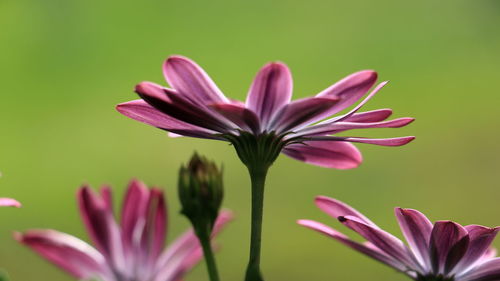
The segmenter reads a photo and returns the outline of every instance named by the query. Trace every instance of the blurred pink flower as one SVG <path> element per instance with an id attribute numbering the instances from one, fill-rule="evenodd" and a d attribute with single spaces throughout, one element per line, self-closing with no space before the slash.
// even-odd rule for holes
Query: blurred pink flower
<path id="1" fill-rule="evenodd" d="M 10 198 L 0 198 L 0 207 L 21 207 L 21 205 L 17 200 Z"/>
<path id="2" fill-rule="evenodd" d="M 291 101 L 292 91 L 292 77 L 287 65 L 277 62 L 269 63 L 260 70 L 251 86 L 245 103 L 228 99 L 219 89 L 202 68 L 187 58 L 179 56 L 169 57 L 163 66 L 163 71 L 168 84 L 173 88 L 166 88 L 150 82 L 143 82 L 137 85 L 135 90 L 142 99 L 119 104 L 117 110 L 128 117 L 173 133 L 171 136 L 179 135 L 200 138 L 230 141 L 245 132 L 255 135 L 276 134 L 284 144 L 283 153 L 292 158 L 319 166 L 341 169 L 356 168 L 362 161 L 361 153 L 350 142 L 366 143 L 387 146 L 400 146 L 412 141 L 415 137 L 404 137 L 381 139 L 337 136 L 333 135 L 348 130 L 370 128 L 393 128 L 402 127 L 412 122 L 414 118 L 400 118 L 384 122 L 393 112 L 389 109 L 382 109 L 358 113 L 359 109 L 388 82 L 379 83 L 366 98 L 350 111 L 342 115 L 328 118 L 351 106 L 359 100 L 374 86 L 377 79 L 377 73 L 369 70 L 362 71 L 352 74 L 312 97 Z"/>
<path id="3" fill-rule="evenodd" d="M 326 197 L 316 197 L 316 205 L 322 210 L 362 236 L 368 241 L 364 243 L 359 243 L 350 239 L 345 235 L 321 223 L 309 220 L 298 220 L 299 224 L 317 231 L 334 239 L 349 247 L 396 269 L 419 281 L 489 281 L 500 280 L 500 258 L 496 257 L 496 251 L 490 247 L 499 229 L 498 227 L 493 228 L 477 225 L 462 226 L 452 221 L 438 221 L 433 224 L 419 211 L 410 209 L 395 208 L 395 213 L 401 229 L 409 246 L 405 245 L 402 241 L 381 229 L 357 210 L 340 201 Z"/>
<path id="4" fill-rule="evenodd" d="M 164 249 L 166 233 L 167 214 L 163 191 L 156 189 L 148 189 L 143 183 L 133 180 L 129 185 L 123 204 L 120 224 L 115 220 L 112 209 L 112 202 L 111 191 L 109 187 L 102 187 L 100 196 L 87 187 L 80 188 L 77 196 L 82 217 L 91 238 L 96 248 L 73 236 L 53 230 L 30 230 L 24 233 L 16 233 L 16 239 L 76 278 L 88 280 L 94 278 L 105 281 L 180 281 L 183 275 L 198 263 L 202 258 L 203 254 L 197 238 L 191 229 L 174 241 L 168 248 Z M 230 212 L 222 212 L 217 221 L 214 231 L 214 236 L 231 218 Z"/>

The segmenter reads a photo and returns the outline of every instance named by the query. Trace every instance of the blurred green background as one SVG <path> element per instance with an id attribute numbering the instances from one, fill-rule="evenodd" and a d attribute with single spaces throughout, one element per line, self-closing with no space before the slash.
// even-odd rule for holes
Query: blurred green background
<path id="1" fill-rule="evenodd" d="M 11 231 L 33 228 L 54 228 L 87 239 L 75 205 L 75 191 L 82 183 L 114 185 L 117 204 L 128 180 L 134 177 L 164 188 L 170 198 L 170 240 L 189 225 L 178 213 L 176 175 L 178 168 L 196 150 L 225 164 L 226 207 L 234 210 L 238 218 L 220 237 L 224 248 L 218 255 L 223 280 L 241 280 L 247 258 L 249 223 L 249 180 L 232 148 L 225 143 L 185 138 L 169 140 L 164 132 L 126 118 L 115 111 L 115 104 L 137 98 L 132 89 L 137 82 L 148 80 L 165 84 L 161 71 L 162 61 L 171 54 L 184 54 L 201 64 L 229 97 L 243 99 L 257 70 L 269 60 L 282 60 L 291 67 L 295 81 L 295 99 L 315 94 L 346 75 L 361 69 L 376 69 L 382 79 L 392 81 L 364 109 L 394 108 L 396 117 L 413 116 L 418 120 L 407 128 L 360 131 L 358 135 L 384 137 L 416 135 L 418 140 L 405 147 L 393 148 L 359 145 L 366 160 L 360 168 L 347 171 L 329 170 L 308 165 L 281 156 L 272 168 L 268 183 L 264 229 L 263 269 L 268 280 L 292 281 L 315 280 L 407 280 L 403 276 L 331 240 L 296 225 L 295 220 L 301 218 L 316 219 L 351 233 L 319 210 L 311 203 L 315 195 L 327 195 L 344 200 L 364 212 L 381 226 L 400 236 L 392 209 L 395 205 L 423 210 L 432 219 L 452 219 L 464 224 L 500 225 L 500 187 L 498 181 L 500 150 L 498 81 L 500 77 L 500 0 L 355 1 L 300 0 L 204 1 L 0 0 L 0 79 L 1 83 L 0 118 L 0 166 L 3 176 L 0 180 L 0 195 L 15 197 L 24 203 L 23 209 L 0 209 L 0 265 L 9 271 L 13 280 L 72 280 L 66 275 L 11 239 Z M 186 281 L 207 280 L 203 267 L 199 266 L 187 277 Z"/>

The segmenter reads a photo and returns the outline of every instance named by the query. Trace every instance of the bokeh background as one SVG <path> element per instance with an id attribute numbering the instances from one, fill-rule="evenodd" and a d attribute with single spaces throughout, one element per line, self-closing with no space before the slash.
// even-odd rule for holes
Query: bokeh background
<path id="1" fill-rule="evenodd" d="M 0 195 L 15 197 L 24 203 L 23 209 L 0 209 L 0 265 L 9 271 L 13 280 L 41 280 L 66 281 L 72 279 L 11 239 L 12 231 L 33 228 L 54 228 L 87 239 L 75 205 L 75 191 L 82 183 L 114 185 L 117 204 L 128 180 L 135 177 L 164 188 L 168 194 L 170 213 L 170 240 L 189 226 L 178 213 L 176 175 L 178 168 L 195 150 L 225 165 L 226 207 L 237 213 L 237 220 L 219 237 L 224 246 L 218 257 L 223 280 L 241 280 L 247 258 L 250 200 L 248 176 L 231 147 L 225 143 L 184 138 L 169 140 L 164 132 L 126 118 L 114 110 L 117 103 L 137 98 L 132 89 L 137 82 L 147 80 L 164 83 L 160 64 L 172 53 L 190 57 L 201 64 L 229 97 L 243 99 L 256 72 L 264 63 L 274 60 L 284 61 L 291 67 L 295 81 L 295 99 L 315 94 L 346 75 L 361 69 L 377 69 L 382 79 L 392 81 L 364 109 L 394 108 L 396 117 L 413 116 L 418 120 L 407 128 L 360 131 L 359 136 L 386 137 L 416 135 L 418 140 L 405 147 L 393 148 L 359 145 L 366 161 L 358 169 L 345 171 L 318 168 L 281 156 L 272 168 L 268 183 L 264 229 L 263 269 L 267 280 L 293 281 L 314 280 L 407 280 L 403 276 L 331 240 L 296 225 L 295 220 L 301 218 L 318 219 L 350 233 L 312 204 L 315 195 L 326 195 L 342 199 L 364 212 L 381 226 L 401 236 L 391 208 L 398 206 L 420 209 L 433 220 L 450 219 L 466 224 L 500 225 L 500 186 L 498 180 L 500 152 L 499 110 L 500 50 L 500 0 L 355 1 L 297 0 L 205 1 L 0 0 L 0 166 L 3 176 L 0 180 Z M 187 277 L 186 281 L 207 280 L 203 266 L 199 266 Z"/>

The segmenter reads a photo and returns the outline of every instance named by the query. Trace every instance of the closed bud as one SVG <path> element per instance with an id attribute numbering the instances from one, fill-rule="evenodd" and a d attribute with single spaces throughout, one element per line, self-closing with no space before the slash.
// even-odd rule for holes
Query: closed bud
<path id="1" fill-rule="evenodd" d="M 219 212 L 222 203 L 223 195 L 223 185 L 222 172 L 215 163 L 196 153 L 195 152 L 187 166 L 182 166 L 180 170 L 178 187 L 179 191 L 179 197 L 181 202 L 182 208 L 181 212 L 191 221 L 195 229 L 202 227 L 211 231 Z"/>

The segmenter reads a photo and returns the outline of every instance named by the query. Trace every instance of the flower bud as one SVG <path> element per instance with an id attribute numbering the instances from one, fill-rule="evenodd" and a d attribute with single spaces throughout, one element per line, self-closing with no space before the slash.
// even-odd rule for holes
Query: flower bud
<path id="1" fill-rule="evenodd" d="M 180 170 L 178 187 L 179 191 L 179 196 L 182 207 L 181 213 L 188 217 L 195 228 L 206 227 L 211 230 L 219 212 L 222 203 L 223 195 L 223 185 L 222 172 L 215 163 L 208 160 L 206 158 L 195 153 L 191 159 L 187 166 L 182 166 Z"/>

